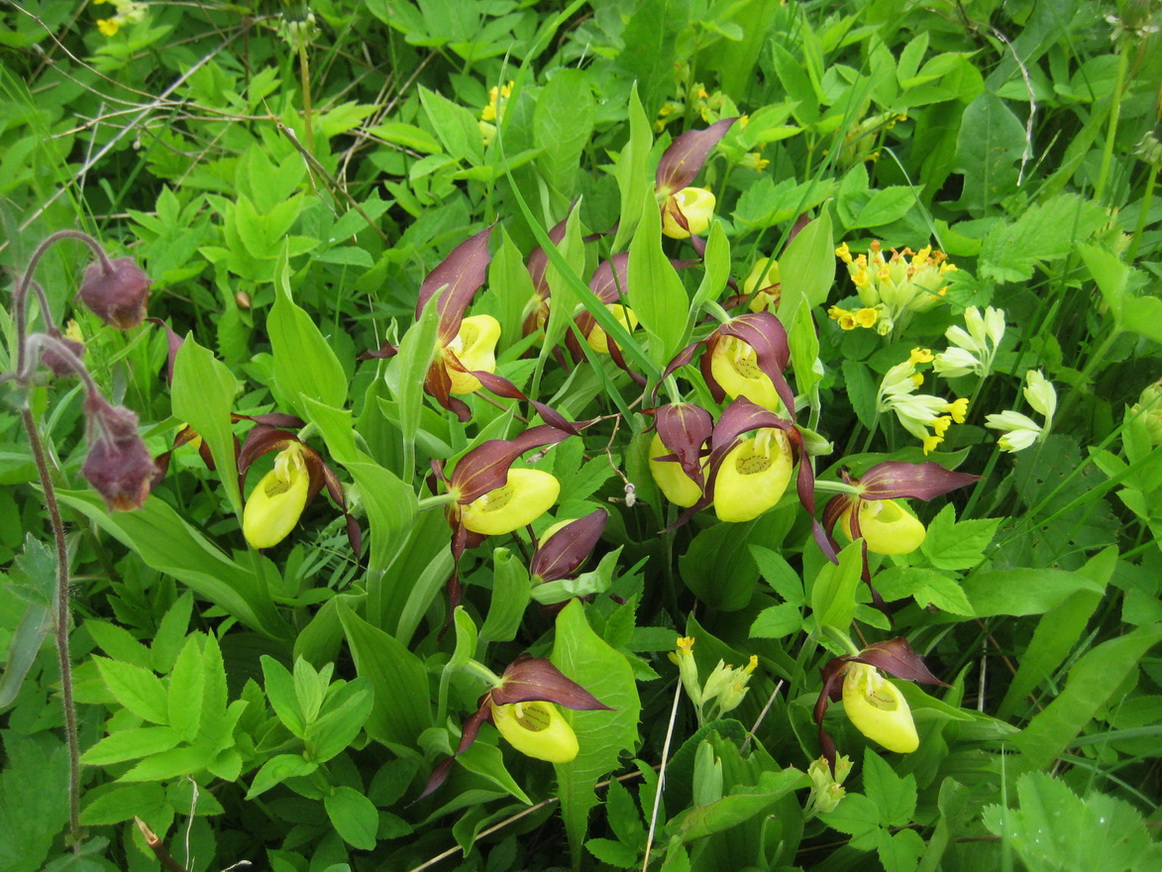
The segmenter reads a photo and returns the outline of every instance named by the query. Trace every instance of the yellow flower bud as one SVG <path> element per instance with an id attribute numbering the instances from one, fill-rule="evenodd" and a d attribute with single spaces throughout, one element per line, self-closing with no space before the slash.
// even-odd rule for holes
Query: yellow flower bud
<path id="1" fill-rule="evenodd" d="M 531 701 L 504 705 L 491 704 L 492 720 L 498 731 L 515 749 L 528 756 L 553 763 L 568 763 L 577 757 L 579 746 L 575 733 L 554 705 L 546 701 Z"/>
<path id="2" fill-rule="evenodd" d="M 638 325 L 639 321 L 633 310 L 628 307 L 617 304 L 608 304 L 606 307 L 614 317 L 628 332 L 632 332 Z M 595 324 L 589 332 L 587 338 L 587 343 L 592 350 L 601 354 L 609 354 L 608 338 L 605 332 L 599 325 Z"/>
<path id="3" fill-rule="evenodd" d="M 304 459 L 301 443 L 293 442 L 277 455 L 273 469 L 261 479 L 247 501 L 243 514 L 243 533 L 250 546 L 256 549 L 270 548 L 282 541 L 292 530 L 297 523 L 305 507 L 308 495 L 310 476 Z"/>
<path id="4" fill-rule="evenodd" d="M 752 520 L 776 505 L 782 497 L 791 478 L 793 463 L 792 453 L 786 435 L 778 428 L 760 428 L 752 437 L 745 439 L 728 452 L 717 472 L 714 494 L 714 504 L 717 517 L 724 522 L 742 522 Z"/>
<path id="5" fill-rule="evenodd" d="M 687 187 L 669 196 L 663 206 L 662 219 L 662 231 L 664 235 L 676 239 L 684 239 L 692 235 L 703 235 L 708 228 L 716 202 L 714 194 L 705 188 Z M 682 227 L 676 217 L 679 213 L 684 217 L 689 229 Z"/>
<path id="6" fill-rule="evenodd" d="M 743 397 L 764 408 L 777 411 L 782 407 L 774 384 L 769 376 L 759 368 L 756 350 L 748 344 L 735 336 L 724 336 L 714 346 L 711 356 L 711 374 L 726 393 L 733 398 Z"/>
<path id="7" fill-rule="evenodd" d="M 862 733 L 888 750 L 909 754 L 918 748 L 919 740 L 909 706 L 897 688 L 874 668 L 866 664 L 852 663 L 848 667 L 844 679 L 842 696 L 845 711 L 854 726 Z"/>
<path id="8" fill-rule="evenodd" d="M 692 506 L 702 497 L 702 488 L 687 476 L 679 463 L 675 461 L 659 461 L 654 459 L 671 453 L 663 443 L 659 434 L 655 432 L 651 441 L 649 451 L 649 467 L 655 482 L 669 501 L 678 506 L 685 508 Z"/>
<path id="9" fill-rule="evenodd" d="M 483 495 L 461 509 L 461 522 L 466 529 L 484 535 L 500 535 L 512 532 L 530 523 L 550 508 L 556 500 L 560 490 L 560 483 L 551 473 L 533 469 L 509 469 L 505 484 Z"/>
<path id="10" fill-rule="evenodd" d="M 911 553 L 920 547 L 926 537 L 926 528 L 917 518 L 906 511 L 894 500 L 860 500 L 859 511 L 860 532 L 870 551 L 880 554 L 895 555 Z M 852 509 L 850 505 L 843 513 L 840 520 L 845 536 L 852 541 L 851 518 Z"/>
<path id="11" fill-rule="evenodd" d="M 454 356 L 465 369 L 489 372 L 496 372 L 495 348 L 501 332 L 500 323 L 489 314 L 464 318 L 456 337 L 443 348 L 442 354 Z M 481 389 L 481 383 L 476 377 L 449 367 L 448 372 L 451 382 L 451 392 L 455 394 L 468 394 Z"/>

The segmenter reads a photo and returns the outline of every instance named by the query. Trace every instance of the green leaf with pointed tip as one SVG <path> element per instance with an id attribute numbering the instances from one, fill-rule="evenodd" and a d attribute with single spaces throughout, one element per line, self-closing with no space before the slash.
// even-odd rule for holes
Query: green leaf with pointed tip
<path id="1" fill-rule="evenodd" d="M 565 675 L 582 686 L 604 704 L 613 707 L 614 711 L 574 711 L 562 708 L 560 712 L 576 733 L 580 748 L 578 755 L 571 763 L 553 765 L 557 774 L 562 814 L 575 864 L 579 862 L 590 810 L 598 803 L 593 786 L 617 767 L 620 754 L 633 748 L 636 741 L 640 704 L 633 672 L 625 656 L 613 649 L 590 629 L 582 602 L 573 599 L 559 614 L 556 623 L 556 638 L 551 660 Z"/>
<path id="2" fill-rule="evenodd" d="M 629 247 L 628 286 L 629 301 L 649 339 L 649 358 L 655 364 L 662 368 L 680 349 L 690 304 L 686 290 L 676 271 L 662 249 L 661 218 L 652 189 L 645 195 L 642 217 Z"/>
<path id="3" fill-rule="evenodd" d="M 854 616 L 855 606 L 855 592 L 860 580 L 862 565 L 862 545 L 857 539 L 838 554 L 839 564 L 824 563 L 811 587 L 810 596 L 812 610 L 820 628 L 831 626 L 846 633 Z"/>
<path id="4" fill-rule="evenodd" d="M 653 141 L 651 126 L 640 101 L 636 80 L 631 87 L 628 109 L 630 135 L 615 164 L 615 173 L 620 193 L 620 219 L 611 250 L 618 253 L 632 237 L 642 214 L 644 192 L 649 189 L 648 160 Z"/>
<path id="5" fill-rule="evenodd" d="M 809 309 L 824 304 L 834 282 L 836 257 L 835 259 L 832 220 L 828 209 L 823 207 L 820 216 L 806 225 L 787 246 L 779 260 L 780 276 L 782 280 L 782 292 L 777 314 L 786 327 L 790 323 L 805 300 Z M 815 363 L 813 358 L 808 365 Z"/>
<path id="6" fill-rule="evenodd" d="M 493 585 L 488 614 L 480 632 L 480 641 L 509 641 L 514 638 L 519 628 L 530 597 L 530 579 L 525 565 L 506 548 L 496 548 L 493 553 L 494 561 Z"/>
<path id="7" fill-rule="evenodd" d="M 226 365 L 216 359 L 209 350 L 198 345 L 191 334 L 186 338 L 176 356 L 172 389 L 172 408 L 175 416 L 189 425 L 203 440 L 210 449 L 217 471 L 217 478 L 225 492 L 236 515 L 241 517 L 242 503 L 238 483 L 234 438 L 231 421 L 234 400 L 241 386 Z"/>

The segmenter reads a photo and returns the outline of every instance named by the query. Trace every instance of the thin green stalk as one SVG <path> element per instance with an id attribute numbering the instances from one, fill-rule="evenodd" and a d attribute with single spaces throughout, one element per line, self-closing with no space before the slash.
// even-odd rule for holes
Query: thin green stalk
<path id="1" fill-rule="evenodd" d="M 1137 256 L 1139 246 L 1147 221 L 1156 181 L 1158 174 L 1158 165 L 1154 164 L 1150 168 L 1146 184 L 1146 188 L 1141 202 L 1138 220 L 1135 229 L 1130 245 L 1127 251 L 1126 260 L 1128 264 L 1133 265 Z"/>
<path id="2" fill-rule="evenodd" d="M 312 111 L 312 103 L 309 60 L 304 40 L 298 40 L 298 53 L 300 65 L 300 77 L 303 102 L 306 148 L 313 156 L 314 150 Z"/>
<path id="3" fill-rule="evenodd" d="M 1123 42 L 1120 48 L 1116 80 L 1110 114 L 1106 140 L 1102 156 L 1102 160 L 1094 191 L 1094 200 L 1102 201 L 1111 166 L 1115 141 L 1120 119 L 1120 112 L 1123 93 L 1129 62 L 1129 53 L 1128 44 Z"/>

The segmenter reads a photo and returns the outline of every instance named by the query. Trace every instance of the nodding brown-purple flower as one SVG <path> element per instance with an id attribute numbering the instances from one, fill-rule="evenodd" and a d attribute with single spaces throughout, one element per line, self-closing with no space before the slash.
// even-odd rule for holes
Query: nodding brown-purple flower
<path id="1" fill-rule="evenodd" d="M 95 392 L 90 392 L 86 398 L 84 407 L 87 418 L 90 448 L 82 469 L 82 475 L 103 498 L 111 511 L 131 511 L 141 507 L 150 492 L 157 470 L 151 455 L 137 431 L 137 415 L 125 407 L 113 406 Z"/>
<path id="2" fill-rule="evenodd" d="M 705 163 L 711 151 L 726 134 L 738 117 L 724 118 L 704 129 L 687 131 L 676 138 L 661 156 L 656 174 L 656 192 L 663 218 L 663 232 L 668 236 L 680 239 L 703 234 L 709 225 L 715 203 L 714 195 L 706 189 L 689 187 Z"/>
<path id="3" fill-rule="evenodd" d="M 140 269 L 132 258 L 117 258 L 104 263 L 100 261 L 92 263 L 84 270 L 80 289 L 78 294 L 83 303 L 107 324 L 123 330 L 132 328 L 141 324 L 145 317 L 151 279 Z"/>
<path id="4" fill-rule="evenodd" d="M 596 546 L 605 528 L 608 516 L 604 509 L 599 509 L 580 518 L 560 522 L 547 530 L 542 536 L 530 562 L 529 571 L 534 583 L 548 582 L 570 577 L 577 572 Z"/>

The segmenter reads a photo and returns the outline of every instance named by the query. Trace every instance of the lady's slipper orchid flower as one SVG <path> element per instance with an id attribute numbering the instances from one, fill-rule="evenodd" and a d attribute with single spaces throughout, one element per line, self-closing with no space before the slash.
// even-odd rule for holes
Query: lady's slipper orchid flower
<path id="1" fill-rule="evenodd" d="M 484 721 L 492 722 L 504 738 L 520 752 L 532 757 L 554 763 L 567 763 L 575 758 L 579 748 L 574 732 L 555 706 L 584 711 L 612 710 L 579 685 L 568 678 L 547 659 L 522 655 L 506 668 L 498 683 L 480 698 L 478 710 L 465 722 L 459 743 L 453 756 L 445 760 L 435 768 L 420 798 L 435 791 L 446 779 L 455 758 L 474 743 Z"/>
<path id="2" fill-rule="evenodd" d="M 573 576 L 593 551 L 604 531 L 608 516 L 604 509 L 599 509 L 581 518 L 559 522 L 548 529 L 541 537 L 530 562 L 529 571 L 534 584 L 558 580 Z"/>
<path id="3" fill-rule="evenodd" d="M 766 311 L 738 316 L 721 325 L 706 338 L 685 348 L 670 362 L 664 374 L 669 375 L 681 366 L 691 363 L 700 348 L 706 349 L 699 361 L 703 377 L 715 400 L 720 402 L 728 395 L 734 398 L 745 398 L 756 405 L 794 417 L 794 396 L 783 374 L 791 358 L 786 330 L 776 316 Z"/>
<path id="4" fill-rule="evenodd" d="M 853 540 L 863 538 L 868 551 L 884 554 L 900 554 L 909 553 L 919 547 L 926 534 L 921 522 L 892 501 L 901 498 L 913 498 L 926 501 L 979 480 L 979 476 L 951 471 L 934 462 L 914 463 L 891 461 L 875 465 L 859 478 L 852 477 L 846 468 L 839 472 L 844 482 L 858 489 L 858 494 L 838 494 L 827 503 L 823 513 L 823 526 L 830 536 L 837 522 L 841 522 L 846 535 Z"/>
<path id="5" fill-rule="evenodd" d="M 715 204 L 714 195 L 706 189 L 690 187 L 704 165 L 709 154 L 738 118 L 730 117 L 721 120 L 704 129 L 687 131 L 675 139 L 662 155 L 656 172 L 656 192 L 662 213 L 663 234 L 678 239 L 700 236 L 708 228 Z"/>
<path id="6" fill-rule="evenodd" d="M 663 406 L 655 410 L 656 431 L 649 446 L 649 467 L 655 482 L 669 501 L 684 508 L 694 506 L 704 495 L 707 445 L 713 430 L 713 423 L 709 412 L 699 406 L 683 403 Z"/>
<path id="7" fill-rule="evenodd" d="M 833 659 L 822 669 L 823 687 L 813 709 L 822 753 L 834 771 L 836 758 L 836 746 L 822 724 L 829 702 L 843 701 L 845 711 L 854 726 L 866 736 L 889 750 L 904 753 L 915 751 L 919 743 L 910 708 L 898 689 L 881 675 L 880 671 L 902 679 L 940 685 L 945 685 L 930 672 L 903 637 L 871 645 L 858 653 Z"/>
<path id="8" fill-rule="evenodd" d="M 247 474 L 256 458 L 272 451 L 279 451 L 273 469 L 263 477 L 248 498 L 243 510 L 243 534 L 252 548 L 261 549 L 273 547 L 282 541 L 293 530 L 305 508 L 325 485 L 330 496 L 344 514 L 349 542 L 357 555 L 361 547 L 361 536 L 357 522 L 347 511 L 343 490 L 336 475 L 319 454 L 292 434 L 265 423 L 260 423 L 249 433 L 238 454 L 239 488 L 244 491 Z M 279 421 L 299 421 L 291 416 L 273 415 L 266 418 Z"/>
<path id="9" fill-rule="evenodd" d="M 743 522 L 752 520 L 776 505 L 782 497 L 790 481 L 794 460 L 788 438 L 782 430 L 772 427 L 762 427 L 755 431 L 754 435 L 740 440 L 729 450 L 716 470 L 714 507 L 718 519 L 725 522 Z"/>
<path id="10" fill-rule="evenodd" d="M 637 315 L 620 301 L 626 297 L 628 281 L 628 253 L 622 252 L 602 262 L 598 267 L 589 284 L 589 288 L 627 332 L 632 333 L 639 323 Z M 577 331 L 566 334 L 565 343 L 577 361 L 583 359 L 584 355 L 577 337 L 582 336 L 590 349 L 600 354 L 609 354 L 613 361 L 639 384 L 645 386 L 645 378 L 631 369 L 627 364 L 616 342 L 612 342 L 604 330 L 589 311 L 585 309 L 575 319 Z"/>
<path id="11" fill-rule="evenodd" d="M 450 392 L 456 394 L 469 394 L 481 389 L 481 381 L 471 372 L 476 371 L 496 372 L 495 350 L 501 331 L 500 323 L 492 316 L 484 314 L 464 318 L 456 335 L 440 352 L 450 380 Z"/>
<path id="12" fill-rule="evenodd" d="M 460 507 L 460 523 L 470 532 L 486 536 L 510 533 L 530 523 L 552 507 L 560 491 L 560 483 L 551 473 L 534 469 L 509 469 L 502 485 L 489 491 L 467 504 Z"/>

